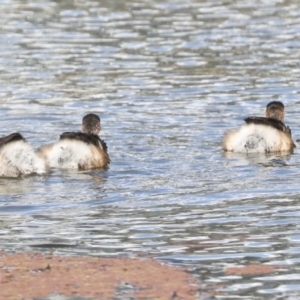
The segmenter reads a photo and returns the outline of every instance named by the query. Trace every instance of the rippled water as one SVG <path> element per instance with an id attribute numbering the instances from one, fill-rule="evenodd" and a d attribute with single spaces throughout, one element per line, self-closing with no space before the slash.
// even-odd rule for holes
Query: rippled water
<path id="1" fill-rule="evenodd" d="M 103 127 L 101 137 L 107 142 L 112 162 L 108 172 L 92 171 L 85 172 L 54 170 L 47 176 L 31 176 L 21 179 L 0 179 L 0 247 L 9 250 L 55 250 L 56 254 L 74 254 L 102 256 L 152 256 L 176 265 L 192 266 L 194 275 L 200 278 L 207 289 L 217 290 L 219 299 L 295 299 L 300 295 L 299 273 L 300 253 L 300 162 L 299 149 L 291 156 L 225 156 L 221 149 L 221 140 L 226 130 L 239 127 L 248 115 L 263 115 L 265 105 L 272 100 L 282 100 L 286 106 L 286 122 L 292 129 L 295 138 L 300 138 L 299 119 L 300 3 L 296 1 L 265 0 L 245 1 L 224 0 L 216 1 L 154 1 L 111 0 L 107 1 L 22 1 L 0 0 L 0 90 L 1 136 L 18 130 L 36 147 L 57 139 L 62 131 L 79 130 L 82 116 L 91 111 L 100 115 Z M 252 264 L 281 265 L 280 269 L 273 274 L 250 276 L 226 275 L 224 268 Z"/>

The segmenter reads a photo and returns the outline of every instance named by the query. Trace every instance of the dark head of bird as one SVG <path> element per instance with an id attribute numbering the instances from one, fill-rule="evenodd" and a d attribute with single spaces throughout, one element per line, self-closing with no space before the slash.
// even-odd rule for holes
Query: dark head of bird
<path id="1" fill-rule="evenodd" d="M 278 120 L 280 120 L 282 123 L 284 120 L 285 113 L 284 109 L 284 105 L 282 102 L 278 101 L 273 101 L 269 103 L 266 108 L 266 117 L 268 118 L 272 118 Z"/>
<path id="2" fill-rule="evenodd" d="M 91 114 L 93 113 L 89 114 L 88 114 L 83 118 L 82 123 L 82 132 L 84 133 L 98 135 L 100 131 L 101 127 L 100 122 L 100 118 L 95 114 Z"/>

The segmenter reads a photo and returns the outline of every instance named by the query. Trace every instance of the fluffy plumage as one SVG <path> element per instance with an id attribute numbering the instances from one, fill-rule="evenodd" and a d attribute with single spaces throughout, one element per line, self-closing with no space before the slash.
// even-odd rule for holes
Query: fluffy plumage
<path id="1" fill-rule="evenodd" d="M 239 152 L 250 153 L 260 153 L 279 152 L 290 151 L 296 146 L 290 136 L 283 132 L 273 127 L 264 125 L 250 124 L 249 125 L 245 124 L 239 130 L 235 131 L 231 131 L 227 133 L 224 139 L 223 145 L 225 151 Z"/>
<path id="2" fill-rule="evenodd" d="M 61 168 L 66 168 L 85 170 L 95 168 L 101 168 L 105 167 L 111 162 L 107 150 L 107 144 L 95 133 L 99 133 L 100 127 L 100 119 L 97 115 L 89 114 L 83 118 L 82 127 L 83 132 L 66 132 L 62 134 L 57 142 L 43 147 L 38 151 L 44 156 L 50 167 Z"/>
<path id="3" fill-rule="evenodd" d="M 17 177 L 34 173 L 41 174 L 46 173 L 47 169 L 45 161 L 35 153 L 34 149 L 25 140 L 19 133 L 13 133 L 0 139 L 0 176 L 11 177 Z"/>
<path id="4" fill-rule="evenodd" d="M 259 153 L 282 152 L 291 152 L 296 147 L 292 139 L 290 128 L 283 123 L 284 113 L 284 107 L 282 103 L 277 101 L 273 101 L 267 105 L 266 112 L 266 117 L 249 117 L 245 119 L 246 124 L 242 126 L 239 130 L 229 131 L 225 136 L 223 143 L 223 149 L 226 151 L 249 153 Z"/>

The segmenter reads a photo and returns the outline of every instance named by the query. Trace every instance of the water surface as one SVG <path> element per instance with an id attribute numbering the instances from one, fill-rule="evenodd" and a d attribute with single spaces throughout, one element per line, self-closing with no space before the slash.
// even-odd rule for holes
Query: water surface
<path id="1" fill-rule="evenodd" d="M 224 155 L 221 143 L 225 130 L 239 127 L 248 115 L 263 115 L 265 105 L 272 100 L 283 101 L 286 106 L 286 122 L 292 129 L 294 138 L 300 138 L 299 63 L 300 2 L 294 1 L 179 1 L 48 1 L 0 1 L 0 92 L 1 136 L 18 130 L 36 147 L 56 140 L 61 132 L 79 130 L 82 117 L 91 111 L 100 115 L 102 123 L 102 138 L 107 142 L 112 162 L 108 171 L 51 170 L 48 176 L 31 176 L 20 179 L 0 179 L 0 247 L 11 251 L 54 250 L 54 254 L 68 254 L 117 257 L 130 256 L 154 257 L 178 266 L 190 266 L 194 275 L 200 278 L 207 289 L 218 290 L 217 299 L 296 299 L 300 296 L 299 271 L 300 253 L 299 150 L 290 156 L 240 155 Z M 281 265 L 275 273 L 255 276 L 230 276 L 225 274 L 225 268 L 252 264 Z"/>

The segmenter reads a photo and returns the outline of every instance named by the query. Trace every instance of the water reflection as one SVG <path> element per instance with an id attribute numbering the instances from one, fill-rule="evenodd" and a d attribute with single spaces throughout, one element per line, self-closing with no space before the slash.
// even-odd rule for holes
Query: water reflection
<path id="1" fill-rule="evenodd" d="M 257 166 L 270 167 L 289 167 L 289 161 L 293 160 L 292 159 L 292 153 L 286 152 L 285 154 L 284 152 L 278 153 L 237 153 L 228 151 L 224 151 L 223 154 L 224 157 L 230 160 L 232 160 L 235 165 L 248 165 L 249 163 Z"/>

